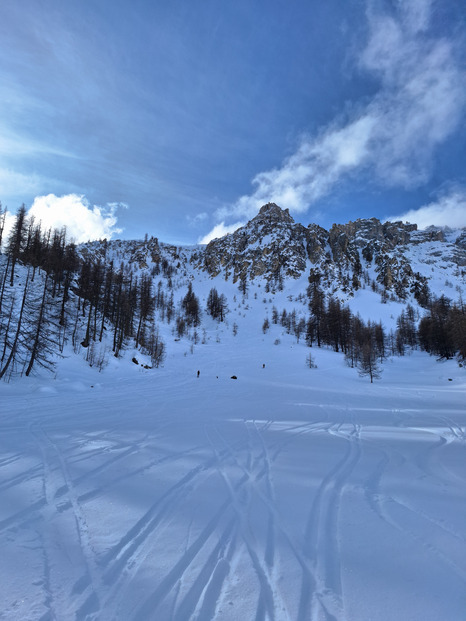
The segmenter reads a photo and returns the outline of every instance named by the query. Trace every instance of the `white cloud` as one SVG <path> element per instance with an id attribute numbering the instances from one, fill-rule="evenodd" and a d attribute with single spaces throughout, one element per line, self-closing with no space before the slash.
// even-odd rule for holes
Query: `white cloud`
<path id="1" fill-rule="evenodd" d="M 252 217 L 264 203 L 272 201 L 293 212 L 304 212 L 315 202 L 329 193 L 343 178 L 365 171 L 379 184 L 406 188 L 419 186 L 429 178 L 433 156 L 437 146 L 450 136 L 463 118 L 466 108 L 466 77 L 455 58 L 453 43 L 444 39 L 433 39 L 427 32 L 431 16 L 431 0 L 413 0 L 409 3 L 399 2 L 391 15 L 368 10 L 369 35 L 365 46 L 358 59 L 359 70 L 379 80 L 379 89 L 375 96 L 357 112 L 344 119 L 338 119 L 317 136 L 304 138 L 295 153 L 284 161 L 281 167 L 257 174 L 252 182 L 255 188 L 252 194 L 241 196 L 234 205 L 223 208 L 216 213 L 219 219 Z"/>
<path id="2" fill-rule="evenodd" d="M 433 225 L 443 227 L 447 226 L 454 229 L 466 227 L 466 189 L 461 189 L 453 192 L 440 198 L 436 201 L 415 210 L 410 210 L 400 215 L 392 216 L 388 219 L 392 221 L 396 221 L 400 220 L 405 222 L 416 223 L 421 230 Z"/>
<path id="3" fill-rule="evenodd" d="M 45 196 L 36 197 L 28 213 L 41 221 L 44 227 L 59 228 L 66 225 L 68 237 L 73 239 L 77 243 L 98 239 L 106 238 L 110 239 L 113 235 L 121 233 L 122 229 L 116 227 L 117 222 L 116 211 L 120 205 L 116 203 L 109 203 L 105 206 L 91 206 L 87 200 L 81 195 L 71 194 L 58 197 L 53 194 Z"/>
<path id="4" fill-rule="evenodd" d="M 105 238 L 110 239 L 113 235 L 121 233 L 122 229 L 116 227 L 117 221 L 116 210 L 123 205 L 118 203 L 109 203 L 105 206 L 91 206 L 84 196 L 75 194 L 70 194 L 59 197 L 53 194 L 48 195 L 36 197 L 28 212 L 28 217 L 34 216 L 36 222 L 41 221 L 43 230 L 66 227 L 68 240 L 80 243 L 92 240 Z M 8 212 L 5 227 L 5 240 L 14 219 L 14 215 Z"/>
<path id="5" fill-rule="evenodd" d="M 238 222 L 234 224 L 226 226 L 223 221 L 215 226 L 212 230 L 201 239 L 199 240 L 198 244 L 207 244 L 214 239 L 222 237 L 230 233 L 232 233 L 245 224 L 244 222 Z"/>

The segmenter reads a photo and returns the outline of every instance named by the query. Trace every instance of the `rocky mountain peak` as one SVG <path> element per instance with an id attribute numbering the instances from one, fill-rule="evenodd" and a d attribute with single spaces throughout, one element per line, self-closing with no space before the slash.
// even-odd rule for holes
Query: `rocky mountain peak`
<path id="1" fill-rule="evenodd" d="M 272 220 L 290 223 L 290 224 L 294 224 L 294 220 L 290 214 L 288 209 L 283 209 L 274 203 L 270 202 L 262 206 L 257 216 L 252 220 L 255 221 Z"/>
<path id="2" fill-rule="evenodd" d="M 274 203 L 268 203 L 262 207 L 257 215 L 244 226 L 228 236 L 211 241 L 206 247 L 203 266 L 210 274 L 214 276 L 223 271 L 226 276 L 231 275 L 234 281 L 241 279 L 252 279 L 258 276 L 263 276 L 269 279 L 276 279 L 290 276 L 296 278 L 305 270 L 307 257 L 307 232 L 303 225 L 296 223 L 289 213 L 289 209 L 282 209 Z"/>

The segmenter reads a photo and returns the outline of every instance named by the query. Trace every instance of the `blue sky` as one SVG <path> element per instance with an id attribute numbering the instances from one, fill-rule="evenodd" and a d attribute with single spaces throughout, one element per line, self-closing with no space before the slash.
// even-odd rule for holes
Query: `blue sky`
<path id="1" fill-rule="evenodd" d="M 295 219 L 306 225 L 313 221 L 325 227 L 362 217 L 401 218 L 425 224 L 466 225 L 466 7 L 463 0 L 366 1 L 362 0 L 233 0 L 18 0 L 0 5 L 0 199 L 13 213 L 23 201 L 39 218 L 83 229 L 75 236 L 142 237 L 147 233 L 173 243 L 194 243 L 229 230 L 253 217 L 263 203 L 273 201 L 289 209 Z"/>

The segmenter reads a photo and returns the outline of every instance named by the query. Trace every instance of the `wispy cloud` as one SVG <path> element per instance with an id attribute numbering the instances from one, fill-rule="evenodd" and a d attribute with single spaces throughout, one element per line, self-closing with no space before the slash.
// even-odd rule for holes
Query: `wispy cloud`
<path id="1" fill-rule="evenodd" d="M 60 196 L 49 194 L 48 196 L 37 196 L 27 213 L 29 217 L 34 217 L 36 223 L 40 221 L 43 229 L 54 228 L 60 229 L 66 227 L 68 239 L 72 239 L 76 244 L 97 239 L 110 238 L 121 233 L 122 229 L 117 227 L 117 209 L 127 206 L 117 203 L 109 203 L 104 206 L 91 205 L 82 195 L 72 194 Z M 5 232 L 5 239 L 14 220 L 14 214 L 8 213 Z"/>
<path id="2" fill-rule="evenodd" d="M 203 237 L 199 239 L 198 244 L 207 244 L 214 239 L 220 238 L 230 233 L 232 233 L 245 224 L 244 222 L 237 222 L 233 224 L 229 225 L 225 225 L 225 223 L 221 222 L 214 227 L 210 232 Z"/>
<path id="3" fill-rule="evenodd" d="M 31 174 L 23 174 L 9 168 L 4 168 L 0 167 L 0 186 L 2 190 L 2 199 L 6 196 L 23 196 L 26 194 L 36 194 L 42 191 L 46 180 L 41 176 L 33 173 Z"/>
<path id="4" fill-rule="evenodd" d="M 17 132 L 13 132 L 0 122 L 0 157 L 11 158 L 21 156 L 29 156 L 54 155 L 62 157 L 76 157 L 72 153 L 56 145 L 53 145 L 44 141 L 39 141 L 24 133 L 22 135 Z M 0 89 L 0 97 L 1 95 L 1 87 Z"/>
<path id="5" fill-rule="evenodd" d="M 418 187 L 429 179 L 435 149 L 454 132 L 464 115 L 466 107 L 466 77 L 455 55 L 454 41 L 432 36 L 430 30 L 431 0 L 414 0 L 409 3 L 398 3 L 391 14 L 382 13 L 369 4 L 367 12 L 368 32 L 366 43 L 356 60 L 358 70 L 378 81 L 379 88 L 376 94 L 357 111 L 338 119 L 316 136 L 304 137 L 295 153 L 286 159 L 279 168 L 260 173 L 252 180 L 255 190 L 251 194 L 243 196 L 234 204 L 217 211 L 218 219 L 252 217 L 263 203 L 273 201 L 296 213 L 307 211 L 312 204 L 330 193 L 341 180 L 363 172 L 380 185 L 407 188 Z"/>
<path id="6" fill-rule="evenodd" d="M 433 225 L 443 227 L 447 226 L 454 229 L 466 227 L 466 188 L 460 188 L 442 196 L 436 201 L 422 207 L 408 211 L 396 216 L 390 216 L 390 221 L 403 221 L 417 224 L 421 230 Z"/>
<path id="7" fill-rule="evenodd" d="M 201 212 L 192 216 L 188 214 L 186 217 L 186 219 L 190 226 L 195 227 L 197 227 L 208 219 L 208 215 L 207 212 Z"/>

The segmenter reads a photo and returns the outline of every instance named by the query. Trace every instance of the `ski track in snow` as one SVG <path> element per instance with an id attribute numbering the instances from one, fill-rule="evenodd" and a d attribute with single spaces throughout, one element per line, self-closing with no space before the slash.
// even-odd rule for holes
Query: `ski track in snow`
<path id="1" fill-rule="evenodd" d="M 3 431 L 4 445 L 0 458 L 0 546 L 13 565 L 0 564 L 0 619 L 54 621 L 65 619 L 149 621 L 231 621 L 242 618 L 254 621 L 358 621 L 369 617 L 364 604 L 365 583 L 360 583 L 357 598 L 350 587 L 357 564 L 356 541 L 348 539 L 353 519 L 367 525 L 374 541 L 388 539 L 396 546 L 408 546 L 434 583 L 441 571 L 448 574 L 453 592 L 466 591 L 465 469 L 466 445 L 463 415 L 459 409 L 416 409 L 411 402 L 400 408 L 376 404 L 372 412 L 364 405 L 293 402 L 286 417 L 238 412 L 238 416 L 203 416 L 193 421 L 192 411 L 175 419 L 141 415 L 133 424 L 111 424 L 83 414 L 78 423 L 52 414 L 20 412 L 15 420 L 5 416 Z M 14 553 L 25 556 L 25 578 L 15 572 Z M 451 613 L 448 621 L 460 621 L 464 612 L 445 603 L 442 609 Z M 395 620 L 388 607 L 379 619 Z M 363 525 L 360 534 L 362 544 L 365 534 Z M 389 558 L 379 558 L 380 567 Z"/>

